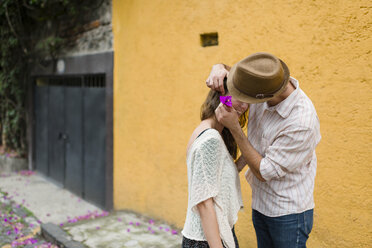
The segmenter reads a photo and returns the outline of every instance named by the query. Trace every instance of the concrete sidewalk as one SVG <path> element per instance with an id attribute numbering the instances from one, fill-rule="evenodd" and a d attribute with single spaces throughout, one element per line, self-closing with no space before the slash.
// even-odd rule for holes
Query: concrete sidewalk
<path id="1" fill-rule="evenodd" d="M 18 173 L 9 173 L 0 175 L 0 191 L 8 193 L 8 198 L 17 203 L 22 205 L 33 213 L 36 218 L 42 223 L 41 227 L 45 229 L 46 236 L 52 236 L 52 241 L 58 241 L 58 237 L 53 237 L 62 233 L 64 237 L 59 240 L 76 241 L 86 247 L 108 248 L 125 247 L 145 248 L 156 247 L 162 248 L 173 247 L 181 247 L 182 237 L 179 230 L 171 227 L 167 223 L 144 216 L 128 211 L 120 211 L 106 212 L 78 197 L 66 190 L 57 186 L 48 179 L 37 173 L 28 171 Z"/>

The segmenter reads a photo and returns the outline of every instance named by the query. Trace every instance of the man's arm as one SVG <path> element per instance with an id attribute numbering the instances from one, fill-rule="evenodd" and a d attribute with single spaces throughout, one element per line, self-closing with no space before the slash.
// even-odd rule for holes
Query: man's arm
<path id="1" fill-rule="evenodd" d="M 236 159 L 236 166 L 239 173 L 242 171 L 247 164 L 243 156 L 241 155 L 238 159 L 237 161 Z"/>
<path id="2" fill-rule="evenodd" d="M 231 67 L 225 64 L 222 64 L 227 71 L 230 71 L 231 69 Z"/>
<path id="3" fill-rule="evenodd" d="M 209 76 L 206 81 L 207 86 L 212 89 L 220 92 L 225 95 L 223 83 L 225 77 L 227 77 L 231 68 L 230 66 L 223 64 L 215 64 L 217 65 L 213 65 L 211 72 Z"/>
<path id="4" fill-rule="evenodd" d="M 233 136 L 236 142 L 240 149 L 241 153 L 249 167 L 253 173 L 259 180 L 264 182 L 266 180 L 262 176 L 260 172 L 260 165 L 262 157 L 254 148 L 251 144 L 241 128 L 239 124 L 237 112 L 232 108 L 222 104 L 220 104 L 215 112 L 217 120 L 223 125 L 229 129 Z"/>

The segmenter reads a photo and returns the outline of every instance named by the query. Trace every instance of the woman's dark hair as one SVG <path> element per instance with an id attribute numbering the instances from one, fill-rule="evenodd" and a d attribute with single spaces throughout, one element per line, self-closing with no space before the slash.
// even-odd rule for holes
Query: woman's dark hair
<path id="1" fill-rule="evenodd" d="M 201 112 L 200 116 L 201 120 L 204 120 L 215 116 L 215 110 L 218 106 L 220 103 L 220 96 L 223 95 L 219 92 L 211 89 L 208 94 L 206 99 L 204 102 L 201 107 Z M 236 143 L 229 129 L 225 128 L 224 128 L 221 135 L 228 150 L 231 156 L 235 159 L 237 158 L 237 150 L 238 148 Z M 248 117 L 247 116 L 247 111 L 246 111 L 240 116 L 239 121 L 240 125 L 242 128 L 246 125 Z M 224 84 L 225 94 L 227 94 L 228 90 L 226 84 L 226 80 L 224 80 Z"/>

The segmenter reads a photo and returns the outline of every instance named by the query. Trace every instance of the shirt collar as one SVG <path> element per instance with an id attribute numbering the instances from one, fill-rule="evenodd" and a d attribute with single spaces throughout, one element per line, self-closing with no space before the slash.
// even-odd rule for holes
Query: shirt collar
<path id="1" fill-rule="evenodd" d="M 295 100 L 297 97 L 299 93 L 299 81 L 292 77 L 290 77 L 290 79 L 289 83 L 293 83 L 292 84 L 295 88 L 295 89 L 288 97 L 278 104 L 270 107 L 267 103 L 266 101 L 264 105 L 266 110 L 267 109 L 269 111 L 276 111 L 281 117 L 286 118 L 288 117 L 294 106 L 297 101 Z"/>

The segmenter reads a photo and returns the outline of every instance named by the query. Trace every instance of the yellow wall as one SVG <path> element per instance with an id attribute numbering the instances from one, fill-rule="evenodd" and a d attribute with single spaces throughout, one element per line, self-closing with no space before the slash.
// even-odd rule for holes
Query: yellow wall
<path id="1" fill-rule="evenodd" d="M 216 0 L 113 0 L 113 22 L 115 61 L 114 68 L 114 209 L 131 209 L 156 218 L 163 219 L 181 228 L 184 222 L 187 204 L 187 183 L 185 150 L 190 134 L 199 122 L 199 108 L 208 91 L 204 82 L 213 63 L 223 62 L 230 65 L 253 52 L 266 51 L 276 54 L 289 65 L 292 75 L 300 81 L 300 85 L 312 100 L 317 110 L 321 123 L 322 140 L 317 149 L 318 159 L 318 170 L 315 189 L 315 225 L 309 241 L 309 247 L 366 247 L 372 243 L 372 170 L 372 95 L 371 86 L 372 72 L 371 39 L 372 3 L 368 0 L 329 0 L 297 1 L 243 0 L 237 1 Z M 251 221 L 251 190 L 242 175 L 243 196 L 246 209 L 239 216 L 237 232 L 241 247 L 256 247 L 255 236 Z M 219 32 L 219 46 L 201 48 L 199 34 L 209 32 Z"/>

